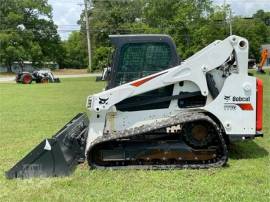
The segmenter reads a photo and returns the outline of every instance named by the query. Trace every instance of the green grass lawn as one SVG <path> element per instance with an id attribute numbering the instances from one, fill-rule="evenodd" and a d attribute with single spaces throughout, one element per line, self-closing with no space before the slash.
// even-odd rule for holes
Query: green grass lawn
<path id="1" fill-rule="evenodd" d="M 85 107 L 86 97 L 90 94 L 101 91 L 105 83 L 95 83 L 94 78 L 65 79 L 62 83 L 45 85 L 37 84 L 28 85 L 6 84 L 0 84 L 0 201 L 270 201 L 270 161 L 269 157 L 270 147 L 270 75 L 259 76 L 264 79 L 264 138 L 258 138 L 254 141 L 244 142 L 235 144 L 230 152 L 230 158 L 227 167 L 217 169 L 201 170 L 177 170 L 157 171 L 135 170 L 90 170 L 86 164 L 79 166 L 73 175 L 68 177 L 46 179 L 10 180 L 5 179 L 4 173 L 43 139 L 51 136 L 76 114 L 82 111 L 86 111 Z"/>

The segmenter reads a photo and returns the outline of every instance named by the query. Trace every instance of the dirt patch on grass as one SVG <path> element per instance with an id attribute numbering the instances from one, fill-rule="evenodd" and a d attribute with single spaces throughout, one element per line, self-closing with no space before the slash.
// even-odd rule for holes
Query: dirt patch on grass
<path id="1" fill-rule="evenodd" d="M 17 74 L 12 72 L 11 73 L 5 72 L 4 72 L 0 72 L 0 77 L 7 77 L 14 76 Z"/>

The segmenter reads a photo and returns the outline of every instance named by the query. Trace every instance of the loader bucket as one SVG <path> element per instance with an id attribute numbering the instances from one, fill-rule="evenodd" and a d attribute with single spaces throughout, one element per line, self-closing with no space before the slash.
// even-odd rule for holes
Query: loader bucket
<path id="1" fill-rule="evenodd" d="M 85 158 L 84 153 L 89 123 L 87 115 L 84 113 L 79 113 L 58 132 L 55 135 L 48 139 L 45 139 L 28 154 L 6 173 L 6 177 L 9 179 L 18 178 L 44 177 L 65 176 L 70 175 L 75 169 L 78 164 L 84 162 Z"/>

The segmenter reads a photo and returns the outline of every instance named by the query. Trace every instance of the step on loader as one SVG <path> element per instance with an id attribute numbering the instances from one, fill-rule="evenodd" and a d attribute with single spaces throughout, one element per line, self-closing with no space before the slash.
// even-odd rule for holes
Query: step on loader
<path id="1" fill-rule="evenodd" d="M 141 169 L 201 168 L 219 167 L 226 165 L 228 158 L 228 151 L 227 146 L 231 141 L 251 139 L 262 135 L 262 104 L 263 88 L 262 81 L 248 74 L 248 41 L 244 38 L 237 36 L 230 36 L 223 40 L 216 40 L 186 60 L 182 62 L 176 52 L 176 48 L 171 38 L 166 35 L 115 35 L 110 37 L 115 48 L 111 65 L 106 70 L 107 87 L 105 91 L 87 97 L 87 108 L 90 112 L 89 120 L 85 113 L 79 114 L 52 138 L 45 140 L 5 174 L 9 178 L 18 178 L 60 176 L 70 175 L 77 165 L 87 160 L 90 168 L 105 168 L 122 169 L 126 168 Z"/>

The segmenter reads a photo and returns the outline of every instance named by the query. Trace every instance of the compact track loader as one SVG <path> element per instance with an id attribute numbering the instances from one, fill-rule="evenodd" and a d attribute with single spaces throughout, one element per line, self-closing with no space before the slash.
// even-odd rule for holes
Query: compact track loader
<path id="1" fill-rule="evenodd" d="M 29 154 L 6 173 L 7 178 L 17 178 L 59 176 L 69 175 L 77 165 L 86 159 L 91 168 L 111 168 L 160 169 L 183 168 L 202 168 L 219 167 L 225 165 L 228 159 L 228 152 L 227 145 L 230 141 L 252 139 L 262 135 L 262 81 L 248 74 L 248 40 L 237 36 L 231 36 L 221 41 L 215 41 L 186 60 L 181 62 L 176 53 L 175 45 L 169 36 L 163 35 L 126 35 L 122 36 L 111 36 L 112 42 L 116 48 L 113 57 L 113 62 L 107 70 L 108 85 L 105 91 L 89 96 L 86 103 L 87 108 L 90 112 L 89 120 L 86 114 L 80 113 L 53 137 L 42 142 Z"/>

